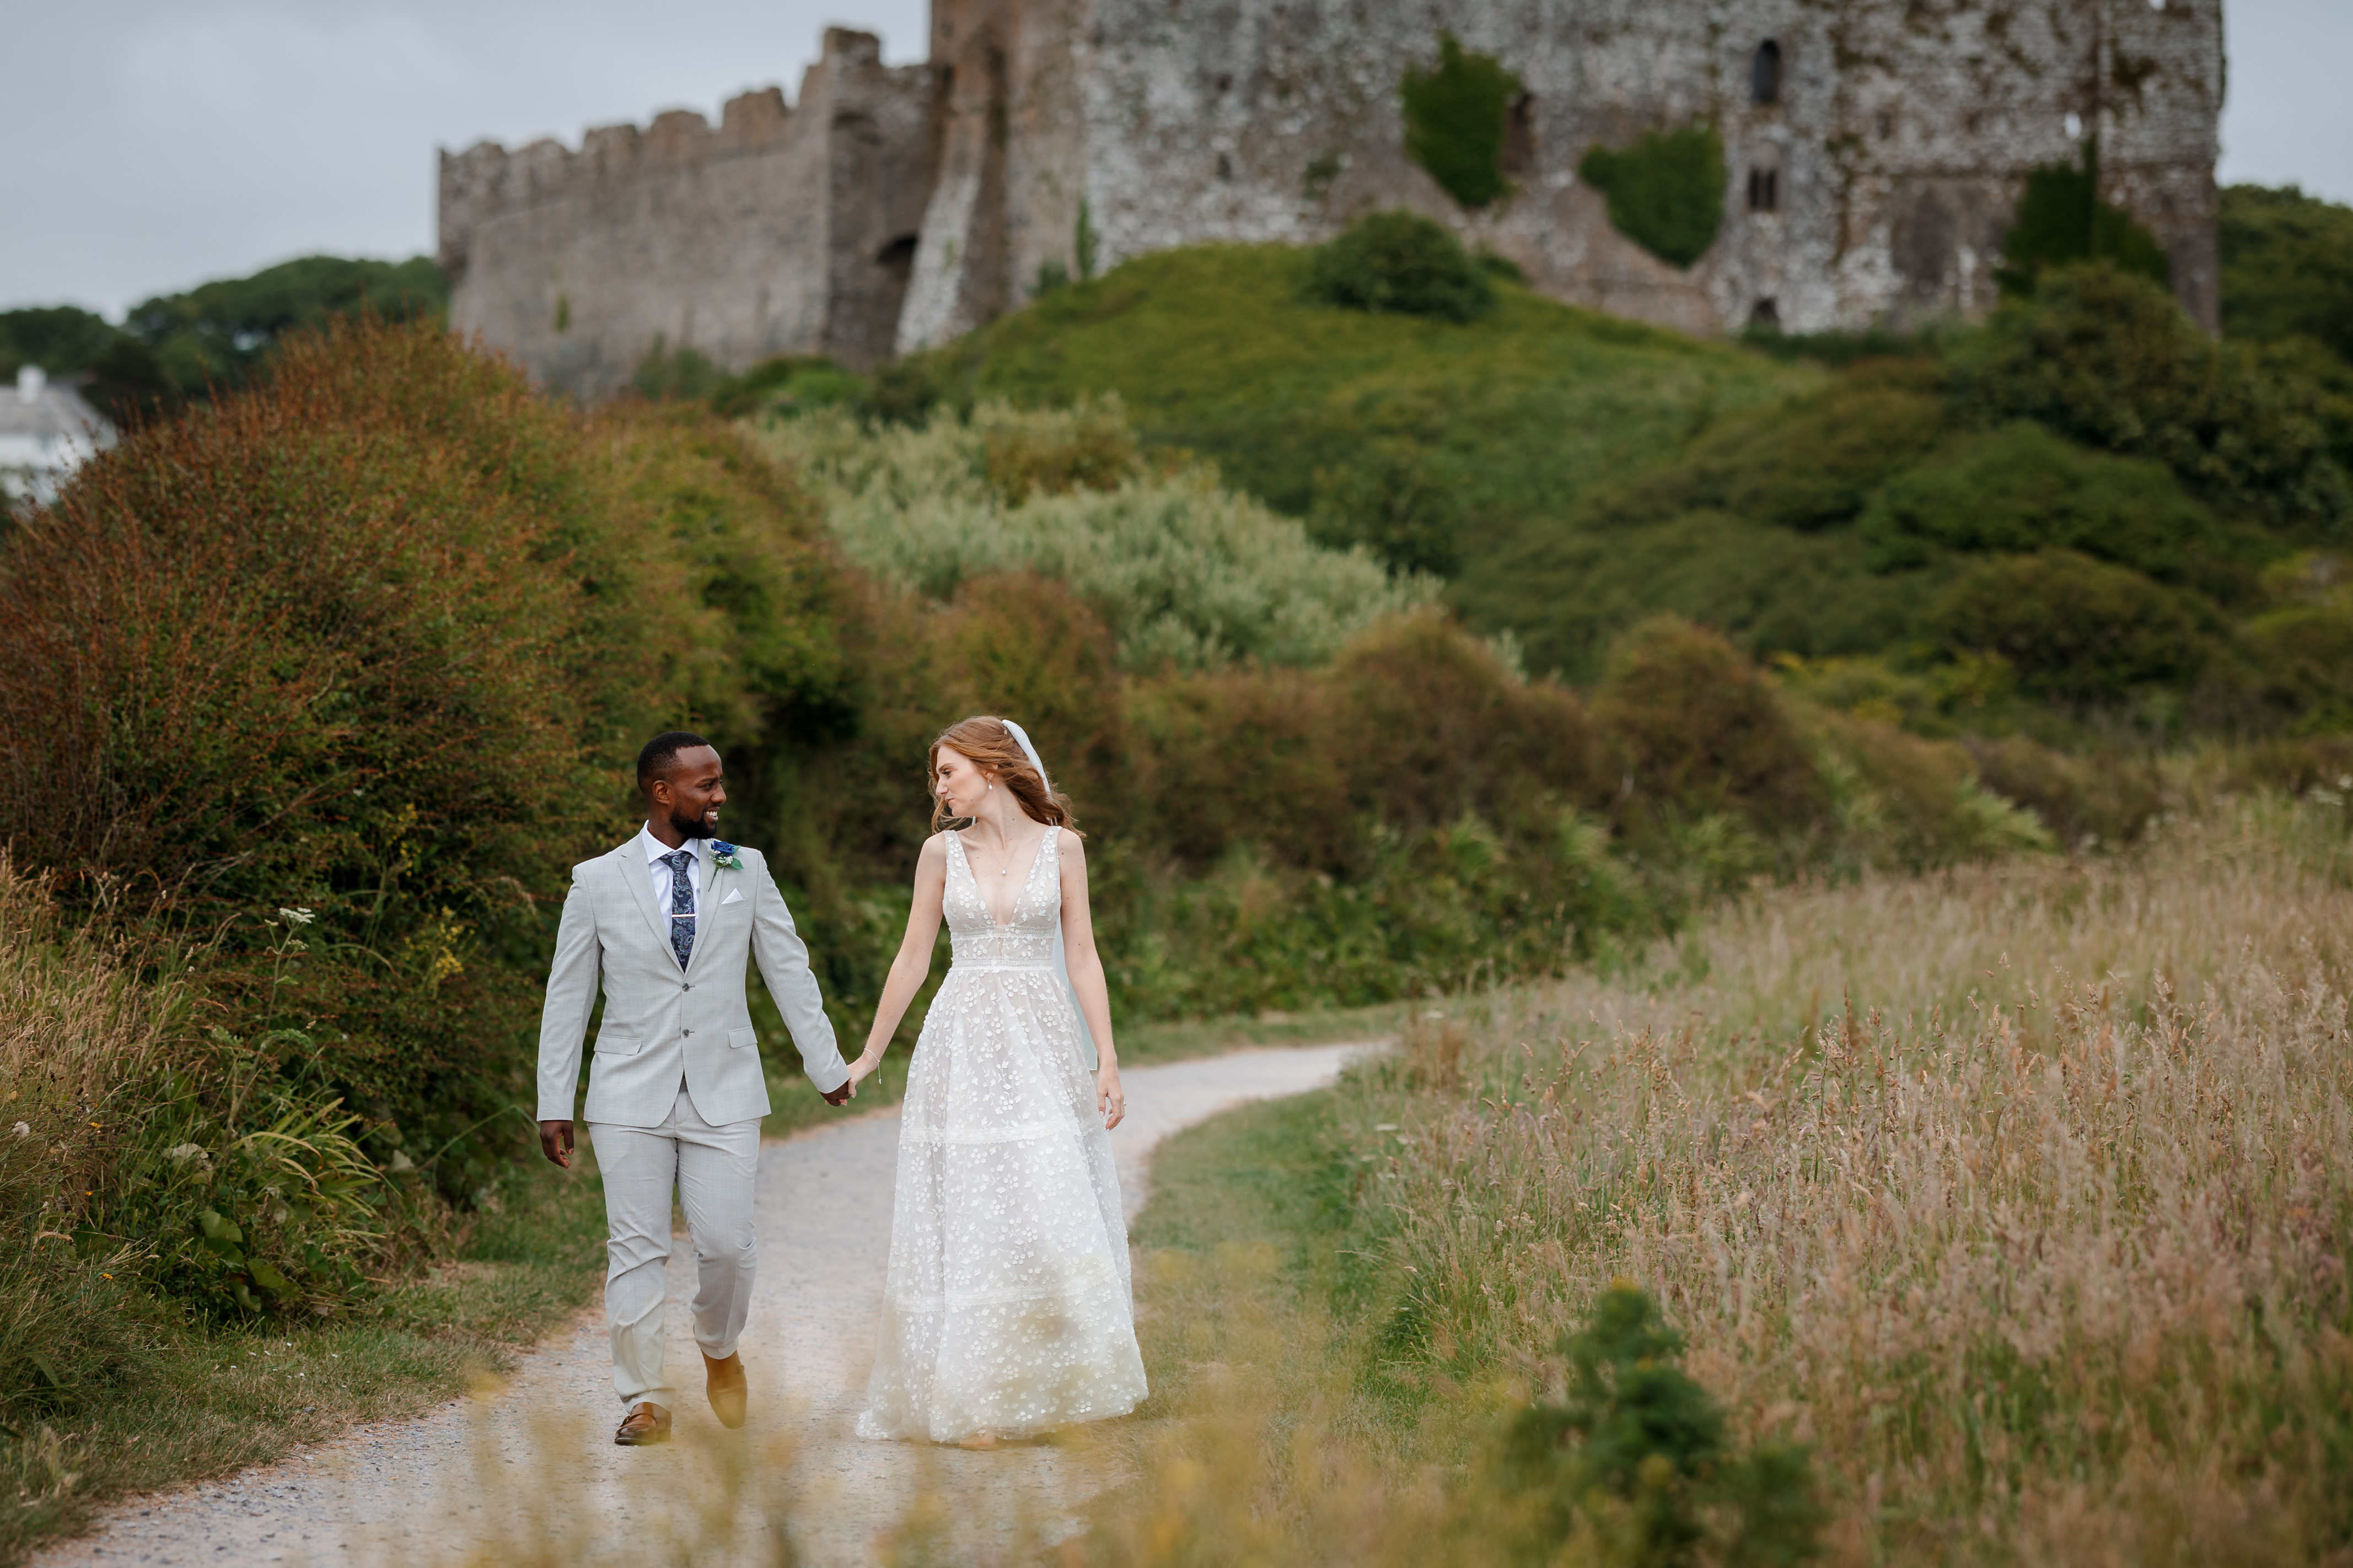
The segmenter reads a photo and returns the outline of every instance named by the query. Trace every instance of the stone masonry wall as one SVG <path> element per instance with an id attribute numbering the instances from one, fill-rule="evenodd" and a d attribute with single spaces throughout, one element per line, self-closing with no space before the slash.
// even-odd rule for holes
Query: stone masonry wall
<path id="1" fill-rule="evenodd" d="M 577 153 L 545 141 L 511 153 L 488 143 L 442 160 L 442 247 L 458 324 L 517 354 L 541 379 L 589 395 L 619 387 L 653 346 L 693 347 L 732 369 L 776 353 L 826 353 L 857 366 L 954 337 L 1024 301 L 1052 268 L 1078 273 L 1082 214 L 1101 268 L 1159 248 L 1209 240 L 1317 242 L 1379 206 L 1419 209 L 1520 265 L 1535 287 L 1559 299 L 1704 333 L 1767 318 L 1800 331 L 1981 313 L 1993 304 L 2000 240 L 2029 171 L 2099 145 L 2104 195 L 2131 210 L 2168 248 L 2178 294 L 2210 331 L 2217 324 L 2214 164 L 2222 86 L 2221 0 L 934 0 L 929 66 L 885 68 L 871 36 L 833 30 L 789 112 L 776 89 L 731 101 L 717 129 L 691 113 L 590 132 Z M 1604 199 L 1574 173 L 1588 148 L 1708 119 L 1723 137 L 1730 172 L 1719 238 L 1687 271 L 1655 259 L 1609 226 Z M 1467 214 L 1406 157 L 1398 88 L 1406 69 L 1435 59 L 1441 29 L 1497 58 L 1523 81 L 1505 153 L 1513 196 Z M 1779 52 L 1778 92 L 1760 102 L 1752 73 L 1767 41 Z"/>
<path id="2" fill-rule="evenodd" d="M 834 30 L 790 111 L 775 88 L 728 102 L 717 128 L 691 110 L 661 114 L 645 130 L 627 125 L 590 130 L 577 153 L 545 140 L 511 153 L 491 142 L 441 157 L 439 258 L 452 283 L 452 324 L 515 356 L 541 382 L 591 397 L 623 388 L 649 352 L 691 348 L 733 369 L 776 353 L 827 353 L 861 367 L 889 356 L 934 161 L 935 80 L 928 68 L 885 68 L 872 36 Z"/>
<path id="3" fill-rule="evenodd" d="M 1097 0 L 1091 37 L 1071 44 L 1086 88 L 1087 195 L 1106 261 L 1202 238 L 1315 242 L 1374 206 L 1410 205 L 1512 258 L 1547 293 L 1703 331 L 1741 326 L 1767 300 L 1782 324 L 1799 331 L 1984 310 L 1995 298 L 1991 272 L 2025 174 L 2037 164 L 2078 156 L 2084 135 L 2099 134 L 2105 187 L 2168 244 L 2184 304 L 2213 326 L 2213 174 L 2221 81 L 2220 0 L 1470 0 L 1370 5 L 1345 0 Z M 1432 60 L 1441 27 L 1503 61 L 1525 86 L 1506 161 L 1519 191 L 1486 213 L 1464 214 L 1405 155 L 1398 85 L 1406 68 Z M 1732 170 L 1718 243 L 1686 273 L 1656 261 L 1609 227 L 1604 201 L 1574 175 L 1586 149 L 1700 118 L 1716 121 Z M 1753 102 L 1750 67 L 1767 39 L 1781 51 L 1778 101 Z M 1747 171 L 1775 174 L 1775 210 L 1750 211 Z"/>

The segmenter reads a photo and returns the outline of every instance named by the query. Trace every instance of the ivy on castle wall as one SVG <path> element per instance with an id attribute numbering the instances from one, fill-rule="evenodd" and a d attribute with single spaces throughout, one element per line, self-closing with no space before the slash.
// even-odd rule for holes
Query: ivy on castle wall
<path id="1" fill-rule="evenodd" d="M 1688 268 L 1713 243 L 1720 228 L 1728 178 L 1721 136 L 1713 122 L 1696 121 L 1676 130 L 1646 132 L 1633 146 L 1622 150 L 1596 146 L 1588 152 L 1578 166 L 1578 176 L 1607 196 L 1609 219 L 1616 229 L 1653 255 L 1680 268 Z"/>
<path id="2" fill-rule="evenodd" d="M 1439 62 L 1430 68 L 1407 68 L 1400 87 L 1408 155 L 1429 173 L 1462 207 L 1477 209 L 1508 195 L 1513 188 L 1502 167 L 1509 108 L 1523 89 L 1519 79 L 1494 57 L 1464 49 L 1450 31 L 1440 33 Z"/>
<path id="3" fill-rule="evenodd" d="M 2003 239 L 2003 262 L 1996 276 L 2005 294 L 2014 297 L 2031 294 L 2043 269 L 2077 261 L 2104 258 L 2124 270 L 2168 286 L 2170 264 L 2153 235 L 2122 208 L 2098 198 L 2098 150 L 2096 138 L 2086 141 L 2080 164 L 2061 162 L 2042 165 L 2029 173 L 2013 223 Z"/>

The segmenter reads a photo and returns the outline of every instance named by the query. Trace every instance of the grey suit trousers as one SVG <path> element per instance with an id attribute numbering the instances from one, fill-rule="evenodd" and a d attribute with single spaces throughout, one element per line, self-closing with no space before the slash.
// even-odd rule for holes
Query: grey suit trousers
<path id="1" fill-rule="evenodd" d="M 594 1121 L 586 1125 L 604 1183 L 608 1219 L 608 1270 L 606 1298 L 617 1394 L 625 1408 L 643 1400 L 675 1412 L 680 1394 L 665 1377 L 667 1267 L 671 1249 L 671 1198 L 674 1186 L 696 1257 L 698 1286 L 692 1307 L 695 1339 L 706 1355 L 722 1360 L 734 1353 L 746 1321 L 754 1279 L 756 1247 L 752 1203 L 761 1132 L 759 1117 L 715 1126 L 703 1120 L 682 1083 L 669 1115 L 652 1129 Z"/>

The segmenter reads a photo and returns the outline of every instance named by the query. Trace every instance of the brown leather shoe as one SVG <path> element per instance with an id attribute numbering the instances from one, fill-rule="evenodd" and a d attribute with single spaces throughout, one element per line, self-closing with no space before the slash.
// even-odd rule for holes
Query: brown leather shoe
<path id="1" fill-rule="evenodd" d="M 740 1428 L 746 1419 L 747 1380 L 739 1352 L 723 1360 L 715 1360 L 705 1354 L 707 1398 L 721 1425 L 730 1430 Z"/>
<path id="2" fill-rule="evenodd" d="M 631 1408 L 615 1433 L 614 1442 L 617 1446 L 647 1446 L 668 1442 L 671 1435 L 671 1417 L 668 1411 L 650 1402 L 639 1402 Z"/>

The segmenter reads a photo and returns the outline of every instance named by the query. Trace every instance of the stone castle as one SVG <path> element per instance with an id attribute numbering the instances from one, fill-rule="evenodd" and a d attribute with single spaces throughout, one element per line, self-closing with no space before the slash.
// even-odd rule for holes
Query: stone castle
<path id="1" fill-rule="evenodd" d="M 2097 143 L 2102 196 L 2129 210 L 2166 247 L 2177 294 L 2211 331 L 2218 320 L 2214 164 L 2224 76 L 2221 0 L 934 0 L 928 63 L 890 68 L 871 35 L 831 29 L 791 105 L 776 87 L 733 99 L 715 127 L 691 110 L 588 132 L 577 152 L 553 141 L 440 155 L 439 258 L 452 282 L 452 324 L 515 356 L 544 383 L 589 396 L 623 387 L 649 352 L 691 348 L 733 370 L 776 354 L 825 354 L 860 369 L 960 334 L 1023 302 L 1043 282 L 1201 240 L 1317 242 L 1367 210 L 1398 205 L 1427 213 L 1521 267 L 1532 287 L 1561 300 L 1704 334 L 1766 320 L 1799 331 L 1984 312 L 1997 296 L 1992 268 L 2026 174 Z M 1730 165 L 1718 237 L 1687 269 L 1662 262 L 1612 228 L 1604 197 L 1575 175 L 1585 152 L 1698 120 L 1715 123 Z M 1466 212 L 1406 154 L 1400 81 L 1438 57 L 1441 29 L 1504 63 L 1525 89 L 1509 107 L 1504 158 L 1509 197 Z"/>

